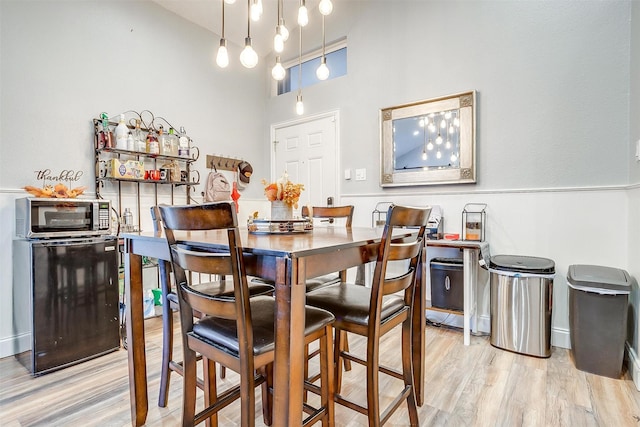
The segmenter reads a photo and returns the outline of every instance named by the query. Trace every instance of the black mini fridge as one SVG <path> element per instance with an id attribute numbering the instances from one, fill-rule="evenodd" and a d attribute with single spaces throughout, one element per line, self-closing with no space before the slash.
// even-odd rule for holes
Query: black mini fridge
<path id="1" fill-rule="evenodd" d="M 18 239 L 13 242 L 14 256 L 14 314 L 23 320 L 14 323 L 24 330 L 15 332 L 24 335 L 30 334 L 30 349 L 15 355 L 21 362 L 35 376 L 66 367 L 118 349 L 120 345 L 119 325 L 118 244 L 116 237 L 97 237 L 57 239 Z"/>

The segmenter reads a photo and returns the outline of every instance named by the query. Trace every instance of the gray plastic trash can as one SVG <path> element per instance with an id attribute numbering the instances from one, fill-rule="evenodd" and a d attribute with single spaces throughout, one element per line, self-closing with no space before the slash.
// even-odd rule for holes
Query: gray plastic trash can
<path id="1" fill-rule="evenodd" d="M 491 257 L 489 265 L 490 281 L 491 344 L 496 347 L 523 354 L 539 357 L 549 357 L 551 353 L 551 324 L 553 279 L 555 274 L 555 263 L 550 259 L 526 256 L 498 255 Z"/>
<path id="2" fill-rule="evenodd" d="M 620 378 L 623 360 L 628 308 L 628 299 L 631 287 L 629 274 L 624 270 L 615 268 L 592 265 L 571 265 L 568 270 L 567 279 L 569 283 L 569 314 L 571 353 L 575 366 L 580 370 L 612 378 Z"/>

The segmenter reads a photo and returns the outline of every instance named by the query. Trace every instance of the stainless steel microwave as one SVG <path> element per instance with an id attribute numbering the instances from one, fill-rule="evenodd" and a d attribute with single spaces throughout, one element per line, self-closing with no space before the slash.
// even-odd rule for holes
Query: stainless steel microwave
<path id="1" fill-rule="evenodd" d="M 111 233 L 111 202 L 107 200 L 44 198 L 24 197 L 15 200 L 16 236 L 22 238 L 59 238 L 106 235 Z"/>

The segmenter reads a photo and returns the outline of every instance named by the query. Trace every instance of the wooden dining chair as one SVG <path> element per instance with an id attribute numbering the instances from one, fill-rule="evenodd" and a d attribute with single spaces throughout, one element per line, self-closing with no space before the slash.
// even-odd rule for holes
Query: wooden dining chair
<path id="1" fill-rule="evenodd" d="M 332 206 L 328 207 L 320 206 L 314 206 L 310 208 L 304 205 L 301 210 L 301 216 L 311 218 L 331 224 L 342 222 L 345 228 L 350 229 L 352 224 L 354 209 L 354 205 L 347 205 L 343 206 Z M 347 270 L 331 273 L 317 277 L 311 278 L 306 280 L 306 293 L 328 285 L 347 281 Z M 304 369 L 305 377 L 312 382 L 318 380 L 318 374 L 309 377 L 308 370 L 308 361 L 319 354 L 318 350 L 311 352 L 307 349 L 308 354 Z M 342 336 L 342 341 L 343 349 L 348 351 L 349 347 L 347 334 L 343 331 Z M 351 371 L 351 362 L 347 359 L 343 359 L 344 370 Z"/>
<path id="2" fill-rule="evenodd" d="M 171 206 L 160 205 L 160 210 L 171 257 L 180 309 L 180 319 L 184 358 L 183 399 L 183 426 L 191 426 L 208 419 L 216 427 L 218 412 L 236 399 L 240 399 L 240 425 L 244 427 L 255 425 L 255 387 L 263 383 L 263 411 L 272 408 L 268 385 L 272 385 L 272 370 L 275 354 L 275 298 L 271 296 L 257 296 L 250 298 L 241 242 L 234 203 L 221 202 L 201 205 Z M 298 321 L 305 322 L 305 343 L 320 340 L 322 370 L 319 408 L 304 407 L 308 415 L 303 422 L 306 426 L 322 420 L 323 426 L 333 426 L 333 386 L 332 331 L 333 315 L 323 309 L 307 306 Z M 231 277 L 233 293 L 229 295 L 207 295 L 193 287 L 187 271 Z M 183 244 L 177 238 L 177 231 L 205 232 L 226 238 L 228 250 L 212 251 Z M 221 393 L 216 391 L 215 361 L 240 374 L 239 385 Z M 196 414 L 196 353 L 201 354 L 205 365 L 205 409 Z M 266 425 L 271 424 L 271 414 L 264 412 Z M 201 312 L 204 317 L 194 318 L 193 311 Z"/>
<path id="3" fill-rule="evenodd" d="M 173 361 L 174 335 L 173 312 L 179 309 L 178 296 L 171 284 L 171 264 L 163 260 L 158 260 L 159 280 L 161 291 L 163 332 L 162 337 L 161 375 L 158 400 L 158 407 L 166 407 L 168 400 L 171 371 L 183 376 L 183 361 Z M 215 282 L 204 282 L 194 286 L 201 292 L 213 295 L 233 295 L 233 287 L 231 283 L 217 281 Z M 274 291 L 274 286 L 263 283 L 249 283 L 250 296 L 265 295 L 272 295 Z M 152 206 L 150 209 L 154 232 L 160 236 L 162 230 L 162 223 L 158 206 Z M 204 389 L 203 381 L 199 378 L 197 382 L 199 388 Z M 225 367 L 221 365 L 220 376 L 224 378 Z M 200 317 L 201 313 L 194 312 L 194 316 Z"/>
<path id="4" fill-rule="evenodd" d="M 369 426 L 379 426 L 385 423 L 403 402 L 407 402 L 410 425 L 419 426 L 413 375 L 411 346 L 412 336 L 412 316 L 415 288 L 417 283 L 416 274 L 424 243 L 424 235 L 431 208 L 414 208 L 395 205 L 389 208 L 376 261 L 371 288 L 351 285 L 344 282 L 320 288 L 307 294 L 307 303 L 331 311 L 335 317 L 335 362 L 337 367 L 343 358 L 366 366 L 367 398 L 366 405 L 349 399 L 339 394 L 342 373 L 340 369 L 335 370 L 336 402 L 368 416 Z M 401 324 L 402 341 L 402 371 L 379 364 L 380 338 Z M 403 380 L 404 384 L 401 392 L 384 411 L 380 413 L 379 390 L 379 372 Z M 366 337 L 366 358 L 341 350 L 341 330 Z M 402 227 L 416 227 L 415 234 L 401 239 L 393 239 L 394 230 Z M 403 261 L 393 263 L 392 269 L 387 267 L 391 261 Z"/>

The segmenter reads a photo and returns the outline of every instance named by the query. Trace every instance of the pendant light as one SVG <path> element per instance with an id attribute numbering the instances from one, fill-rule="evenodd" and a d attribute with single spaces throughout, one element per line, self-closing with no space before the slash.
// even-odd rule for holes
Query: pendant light
<path id="1" fill-rule="evenodd" d="M 300 0 L 300 6 L 298 12 L 298 24 L 303 27 L 307 25 L 309 19 L 308 15 L 308 11 L 306 7 L 305 0 Z"/>
<path id="2" fill-rule="evenodd" d="M 299 52 L 298 75 L 298 93 L 296 99 L 296 111 L 297 115 L 304 115 L 304 106 L 302 98 L 302 75 L 301 66 L 302 44 L 302 26 L 299 29 Z"/>
<path id="3" fill-rule="evenodd" d="M 278 16 L 277 31 L 282 37 L 283 42 L 287 41 L 289 37 L 289 32 L 285 24 L 284 15 L 284 9 L 283 0 L 278 0 Z"/>
<path id="4" fill-rule="evenodd" d="M 322 14 L 322 54 L 320 66 L 317 68 L 316 73 L 317 78 L 322 81 L 327 79 L 330 75 L 330 71 L 326 64 L 325 45 L 325 16 L 326 15 Z"/>
<path id="5" fill-rule="evenodd" d="M 250 16 L 251 4 L 251 0 L 248 0 L 248 7 L 247 9 L 248 13 L 247 24 L 248 30 L 248 34 L 245 40 L 245 47 L 241 53 L 240 60 L 243 66 L 247 68 L 253 68 L 257 65 L 258 61 L 258 55 L 252 47 L 251 43 L 250 30 L 250 23 L 251 21 Z"/>
<path id="6" fill-rule="evenodd" d="M 333 7 L 331 0 L 321 0 L 319 4 L 319 9 L 320 13 L 324 16 L 331 14 Z"/>
<path id="7" fill-rule="evenodd" d="M 272 76 L 275 80 L 279 81 L 283 80 L 286 75 L 286 71 L 281 63 L 280 58 L 280 56 L 276 56 L 276 63 L 274 67 L 272 69 Z"/>
<path id="8" fill-rule="evenodd" d="M 253 0 L 253 2 L 250 7 L 250 13 L 251 19 L 255 22 L 259 21 L 262 15 L 263 11 L 263 9 L 262 0 Z"/>
<path id="9" fill-rule="evenodd" d="M 222 36 L 220 40 L 220 45 L 216 57 L 216 63 L 220 68 L 224 68 L 228 66 L 229 62 L 228 51 L 227 51 L 225 35 L 225 2 L 229 2 L 226 0 L 222 0 Z"/>
<path id="10" fill-rule="evenodd" d="M 277 9 L 277 23 L 275 31 L 274 40 L 274 51 L 278 53 L 282 52 L 284 48 L 284 42 L 285 40 L 282 34 L 280 24 L 282 20 L 282 0 L 278 0 Z"/>

